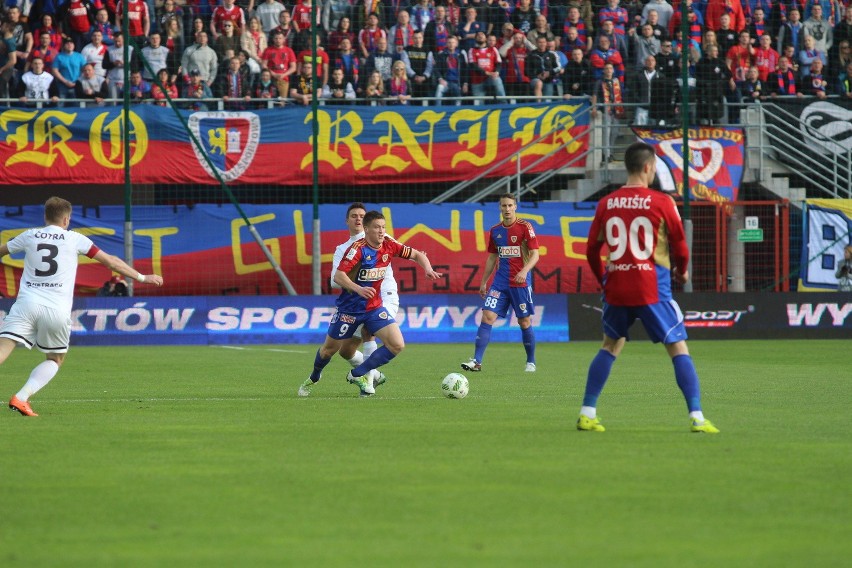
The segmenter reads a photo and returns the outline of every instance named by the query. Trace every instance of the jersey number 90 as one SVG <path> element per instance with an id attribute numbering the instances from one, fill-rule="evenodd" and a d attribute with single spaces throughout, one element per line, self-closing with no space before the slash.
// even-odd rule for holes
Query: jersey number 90
<path id="1" fill-rule="evenodd" d="M 608 219 L 605 226 L 606 240 L 610 250 L 610 261 L 616 261 L 622 258 L 629 247 L 630 254 L 634 260 L 641 261 L 647 260 L 653 253 L 653 229 L 651 221 L 647 217 L 639 216 L 631 220 L 629 230 L 623 218 L 615 217 Z"/>

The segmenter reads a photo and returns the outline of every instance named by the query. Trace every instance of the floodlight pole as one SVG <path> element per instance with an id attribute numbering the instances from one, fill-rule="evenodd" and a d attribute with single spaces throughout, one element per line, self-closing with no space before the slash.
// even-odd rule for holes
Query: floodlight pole
<path id="1" fill-rule="evenodd" d="M 130 132 L 131 130 L 130 109 L 129 69 L 130 53 L 129 24 L 129 12 L 124 0 L 122 13 L 123 59 L 123 81 L 122 126 L 124 185 L 124 207 L 125 211 L 124 230 L 124 260 L 128 265 L 133 266 L 133 259 L 134 253 L 133 240 L 132 205 L 131 150 Z M 134 296 L 134 281 L 130 278 L 127 282 L 128 296 Z"/>
<path id="2" fill-rule="evenodd" d="M 693 226 L 690 214 L 689 159 L 689 64 L 690 44 L 687 0 L 681 0 L 680 8 L 681 12 L 681 40 L 682 106 L 681 118 L 682 122 L 682 194 L 684 202 L 683 209 L 683 221 L 686 240 L 690 258 L 687 270 L 692 273 Z M 688 280 L 684 285 L 684 292 L 693 292 L 692 281 Z"/>
<path id="3" fill-rule="evenodd" d="M 318 138 L 319 133 L 318 122 L 318 91 L 317 68 L 322 69 L 317 64 L 317 38 L 318 34 L 316 22 L 317 10 L 317 2 L 312 2 L 311 9 L 311 57 L 314 67 L 311 79 L 312 148 L 312 184 L 313 206 L 312 243 L 312 293 L 319 296 L 322 292 L 321 283 L 321 226 L 319 213 Z"/>

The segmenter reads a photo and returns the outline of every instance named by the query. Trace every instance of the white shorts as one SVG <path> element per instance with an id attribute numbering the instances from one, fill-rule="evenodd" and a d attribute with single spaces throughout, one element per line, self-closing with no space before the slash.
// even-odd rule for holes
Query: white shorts
<path id="1" fill-rule="evenodd" d="M 39 304 L 24 302 L 15 302 L 0 326 L 0 337 L 11 339 L 30 349 L 34 346 L 44 353 L 66 353 L 69 347 L 71 323 L 70 315 L 61 310 L 54 309 Z"/>
<path id="2" fill-rule="evenodd" d="M 382 299 L 382 303 L 390 315 L 395 321 L 399 308 L 399 295 L 394 292 L 384 292 Z M 353 335 L 353 337 L 361 338 L 361 332 L 363 327 L 362 323 L 356 330 Z"/>

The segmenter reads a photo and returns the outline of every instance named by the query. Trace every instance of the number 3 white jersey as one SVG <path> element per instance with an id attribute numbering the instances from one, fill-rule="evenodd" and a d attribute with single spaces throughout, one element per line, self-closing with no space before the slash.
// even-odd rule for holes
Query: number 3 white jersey
<path id="1" fill-rule="evenodd" d="M 99 250 L 89 238 L 78 233 L 53 225 L 42 228 L 30 229 L 19 235 L 7 243 L 10 254 L 25 252 L 25 260 L 17 301 L 26 301 L 71 313 L 79 255 L 94 257 Z"/>

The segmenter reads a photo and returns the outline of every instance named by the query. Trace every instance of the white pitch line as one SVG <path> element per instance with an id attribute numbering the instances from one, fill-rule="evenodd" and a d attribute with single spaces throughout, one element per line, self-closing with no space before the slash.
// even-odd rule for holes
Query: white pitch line
<path id="1" fill-rule="evenodd" d="M 210 347 L 218 348 L 238 350 L 265 351 L 285 353 L 305 354 L 310 353 L 305 351 L 299 350 L 291 350 L 271 348 L 253 348 L 240 346 L 224 345 L 214 345 Z"/>
<path id="2" fill-rule="evenodd" d="M 278 401 L 296 399 L 297 397 L 286 396 L 281 398 L 272 397 L 266 398 L 238 397 L 230 397 L 226 398 L 218 397 L 158 398 L 135 398 L 113 399 L 52 399 L 43 398 L 41 402 L 70 403 L 103 403 L 178 402 L 245 402 Z M 445 398 L 440 396 L 421 396 L 399 397 L 376 396 L 371 398 L 377 400 L 425 400 Z M 311 399 L 322 400 L 361 399 L 356 393 L 352 395 L 328 396 L 312 396 Z"/>

